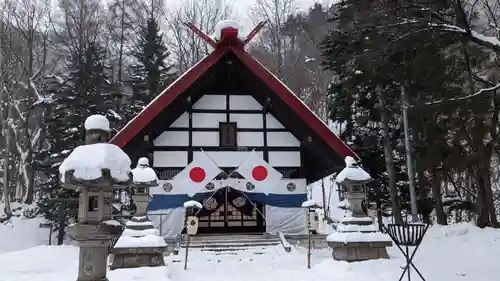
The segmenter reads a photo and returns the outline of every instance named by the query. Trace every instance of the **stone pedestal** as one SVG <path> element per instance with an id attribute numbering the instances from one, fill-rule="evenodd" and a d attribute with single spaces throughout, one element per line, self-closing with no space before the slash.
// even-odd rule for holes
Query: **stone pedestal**
<path id="1" fill-rule="evenodd" d="M 71 237 L 79 243 L 79 268 L 77 281 L 100 281 L 107 280 L 106 274 L 107 268 L 107 260 L 110 243 L 112 237 L 108 233 L 101 230 L 99 226 L 95 225 L 79 224 L 69 227 L 68 232 Z"/>
<path id="2" fill-rule="evenodd" d="M 343 220 L 337 228 L 337 232 L 330 234 L 327 238 L 327 242 L 332 251 L 332 255 L 335 260 L 341 260 L 350 262 L 359 261 L 384 258 L 382 259 L 390 259 L 386 249 L 387 247 L 392 247 L 392 241 L 389 236 L 378 231 L 371 218 L 367 217 L 348 217 Z"/>
<path id="3" fill-rule="evenodd" d="M 163 237 L 159 236 L 159 232 L 154 227 L 147 217 L 143 216 L 144 217 L 134 217 L 127 223 L 124 231 L 111 252 L 113 256 L 110 269 L 127 268 L 164 266 L 164 254 L 167 250 L 167 245 L 165 242 Z"/>

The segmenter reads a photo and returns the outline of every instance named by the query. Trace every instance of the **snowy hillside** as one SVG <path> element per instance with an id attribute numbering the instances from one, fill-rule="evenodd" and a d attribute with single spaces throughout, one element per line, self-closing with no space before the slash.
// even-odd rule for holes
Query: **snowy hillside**
<path id="1" fill-rule="evenodd" d="M 191 249 L 189 256 L 188 271 L 183 271 L 183 261 L 184 253 L 166 258 L 168 273 L 163 269 L 156 268 L 109 271 L 108 276 L 111 281 L 142 280 L 168 280 L 177 281 L 217 280 L 221 281 L 232 280 L 244 281 L 249 280 L 271 281 L 300 280 L 335 280 L 350 281 L 359 280 L 382 281 L 397 280 L 401 271 L 400 266 L 405 262 L 395 246 L 389 250 L 392 259 L 353 263 L 338 262 L 331 259 L 330 252 L 326 250 L 315 250 L 312 257 L 313 266 L 311 270 L 306 269 L 306 250 L 294 248 L 291 253 L 286 253 L 281 246 L 264 248 L 257 254 L 251 251 L 219 255 Z M 415 258 L 415 264 L 428 280 L 459 281 L 496 281 L 500 275 L 498 267 L 498 257 L 500 257 L 500 230 L 480 229 L 465 223 L 451 226 L 431 228 Z M 41 246 L 28 249 L 0 254 L 0 281 L 38 280 L 43 281 L 61 281 L 74 280 L 77 274 L 78 248 L 71 246 Z M 16 238 L 1 236 L 2 240 L 13 240 Z"/>

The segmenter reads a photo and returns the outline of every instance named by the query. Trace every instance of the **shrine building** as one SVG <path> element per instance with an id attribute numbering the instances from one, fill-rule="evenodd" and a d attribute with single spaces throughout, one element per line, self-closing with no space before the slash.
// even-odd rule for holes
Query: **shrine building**
<path id="1" fill-rule="evenodd" d="M 121 147 L 131 158 L 134 166 L 140 157 L 148 157 L 160 181 L 160 185 L 150 191 L 152 198 L 148 208 L 151 220 L 159 225 L 163 236 L 175 236 L 183 232 L 185 211 L 182 204 L 191 199 L 204 204 L 199 213 L 199 233 L 282 233 L 291 235 L 306 233 L 306 210 L 300 206 L 307 198 L 307 185 L 343 169 L 345 156 L 358 156 L 344 143 L 284 84 L 244 49 L 264 24 L 259 24 L 246 38 L 242 37 L 233 21 L 222 21 L 216 28 L 216 36 L 209 37 L 193 25 L 189 25 L 192 31 L 203 38 L 214 50 L 170 85 L 112 138 L 111 143 Z M 243 164 L 251 168 L 245 177 L 236 171 Z M 209 169 L 215 169 L 217 176 L 212 178 Z M 247 161 L 250 154 L 254 158 L 254 162 Z M 206 164 L 208 159 L 214 162 Z"/>

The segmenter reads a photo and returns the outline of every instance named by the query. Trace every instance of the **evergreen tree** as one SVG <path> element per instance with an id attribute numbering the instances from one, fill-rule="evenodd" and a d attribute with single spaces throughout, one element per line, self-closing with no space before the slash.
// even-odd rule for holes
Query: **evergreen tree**
<path id="1" fill-rule="evenodd" d="M 93 114 L 100 114 L 107 115 L 111 122 L 116 121 L 110 110 L 113 103 L 112 97 L 109 93 L 110 84 L 103 49 L 96 44 L 90 44 L 88 48 L 81 54 L 73 56 L 68 63 L 68 68 L 59 76 L 49 76 L 43 92 L 44 96 L 49 97 L 50 103 L 46 108 L 44 124 L 46 128 L 46 139 L 49 145 L 37 155 L 36 166 L 46 174 L 48 179 L 45 184 L 45 191 L 40 202 L 40 210 L 48 220 L 54 220 L 54 204 L 47 199 L 58 198 L 76 198 L 75 192 L 62 188 L 59 179 L 59 166 L 75 147 L 84 143 L 84 123 L 87 117 Z"/>
<path id="2" fill-rule="evenodd" d="M 131 102 L 131 106 L 127 114 L 128 119 L 134 116 L 146 105 L 163 90 L 163 88 L 171 82 L 176 75 L 172 71 L 172 66 L 168 61 L 170 54 L 168 50 L 163 36 L 160 31 L 157 20 L 151 16 L 140 30 L 137 43 L 135 45 L 132 55 L 136 63 L 129 67 L 130 76 L 127 83 L 133 88 L 133 96 Z"/>

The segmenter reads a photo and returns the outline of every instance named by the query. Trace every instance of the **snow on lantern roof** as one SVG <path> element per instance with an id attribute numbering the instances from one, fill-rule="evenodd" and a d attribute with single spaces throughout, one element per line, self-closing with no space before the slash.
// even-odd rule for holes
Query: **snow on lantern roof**
<path id="1" fill-rule="evenodd" d="M 142 166 L 146 166 L 149 167 L 149 162 L 148 158 L 144 157 L 141 157 L 138 161 L 138 165 Z"/>
<path id="2" fill-rule="evenodd" d="M 141 166 L 139 162 L 139 164 L 137 167 L 132 170 L 133 178 L 133 183 L 137 184 L 138 183 L 142 184 L 146 183 L 150 183 L 157 182 L 158 178 L 155 172 L 152 168 L 145 166 Z"/>
<path id="3" fill-rule="evenodd" d="M 109 132 L 110 130 L 110 125 L 109 121 L 106 117 L 102 115 L 96 114 L 97 115 L 92 115 L 87 118 L 84 124 L 85 130 L 103 130 Z"/>
<path id="4" fill-rule="evenodd" d="M 222 20 L 217 23 L 214 28 L 214 34 L 213 36 L 216 41 L 220 40 L 222 36 L 222 31 L 227 28 L 230 28 L 238 30 L 238 23 L 234 20 Z"/>
<path id="5" fill-rule="evenodd" d="M 131 161 L 127 154 L 116 145 L 107 143 L 97 143 L 95 144 L 83 145 L 76 147 L 66 159 L 62 163 L 59 168 L 61 182 L 65 183 L 65 173 L 74 170 L 73 176 L 77 179 L 82 180 L 95 180 L 101 178 L 103 169 L 109 169 L 111 178 L 118 182 L 128 182 L 131 169 Z"/>
<path id="6" fill-rule="evenodd" d="M 305 208 L 308 208 L 318 206 L 316 202 L 312 199 L 306 201 L 304 201 L 301 206 Z"/>
<path id="7" fill-rule="evenodd" d="M 337 176 L 335 180 L 338 183 L 342 183 L 347 180 L 350 181 L 363 182 L 367 182 L 372 180 L 371 176 L 363 169 L 362 168 L 358 166 L 356 161 L 353 157 L 349 156 L 348 155 L 345 159 L 346 166 Z"/>
<path id="8" fill-rule="evenodd" d="M 203 205 L 200 203 L 196 201 L 192 200 L 188 201 L 187 201 L 183 204 L 184 208 L 186 208 L 195 207 L 200 209 L 203 208 Z"/>

